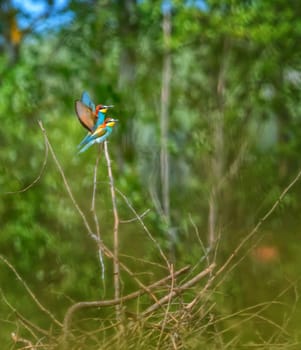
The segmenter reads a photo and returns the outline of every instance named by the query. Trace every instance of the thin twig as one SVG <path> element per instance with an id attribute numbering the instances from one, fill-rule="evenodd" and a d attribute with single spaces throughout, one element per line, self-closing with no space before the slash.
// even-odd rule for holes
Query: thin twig
<path id="1" fill-rule="evenodd" d="M 108 144 L 106 140 L 104 143 L 104 151 L 107 164 L 111 195 L 114 218 L 114 229 L 113 233 L 114 245 L 113 251 L 114 255 L 113 261 L 114 279 L 114 296 L 116 300 L 120 298 L 120 276 L 119 255 L 118 257 L 119 251 L 119 239 L 118 234 L 119 222 L 119 218 L 117 206 L 115 190 L 114 183 L 114 179 L 111 166 L 111 162 L 108 149 Z M 121 321 L 121 308 L 120 304 L 116 304 L 116 319 Z"/>
<path id="2" fill-rule="evenodd" d="M 5 258 L 1 255 L 0 254 L 0 259 L 9 267 L 17 278 L 21 283 L 27 292 L 31 297 L 39 308 L 42 311 L 50 317 L 55 323 L 61 327 L 62 327 L 62 325 L 49 310 L 44 307 L 39 301 L 35 295 L 28 286 L 27 284 L 22 278 L 11 263 Z"/>
<path id="3" fill-rule="evenodd" d="M 158 302 L 158 299 L 156 297 L 148 287 L 143 284 L 129 268 L 121 262 L 120 263 L 120 268 L 121 266 L 123 270 L 128 273 L 128 274 L 138 285 L 141 288 L 147 293 L 148 293 L 151 298 L 156 302 Z M 112 255 L 111 257 L 113 257 Z"/>
<path id="4" fill-rule="evenodd" d="M 183 291 L 188 289 L 198 282 L 203 278 L 212 272 L 216 265 L 217 264 L 213 263 L 212 264 L 198 274 L 190 280 L 184 284 L 177 288 L 176 288 L 167 295 L 166 295 L 160 299 L 157 303 L 151 306 L 145 311 L 144 311 L 142 315 L 145 316 L 151 313 L 170 300 L 170 298 L 173 298 L 183 292 Z"/>
<path id="5" fill-rule="evenodd" d="M 98 242 L 98 237 L 93 233 L 84 213 L 83 212 L 80 208 L 75 199 L 72 192 L 65 175 L 63 170 L 58 160 L 50 143 L 48 137 L 41 121 L 39 121 L 39 126 L 41 129 L 43 133 L 44 137 L 49 149 L 55 163 L 60 173 L 64 183 L 65 187 L 74 206 L 78 212 L 81 217 L 90 237 Z"/>
<path id="6" fill-rule="evenodd" d="M 94 169 L 93 182 L 92 200 L 91 207 L 91 211 L 94 218 L 95 225 L 97 237 L 98 237 L 98 241 L 100 242 L 102 241 L 101 236 L 99 222 L 98 217 L 96 211 L 96 204 L 95 204 L 97 185 L 97 172 L 100 159 L 101 151 L 101 145 L 99 145 L 98 151 L 97 155 Z M 101 277 L 103 284 L 104 290 L 105 292 L 105 267 L 102 252 L 102 245 L 98 243 L 98 251 L 99 261 L 101 269 Z"/>
<path id="7" fill-rule="evenodd" d="M 34 186 L 41 178 L 45 169 L 45 168 L 47 164 L 49 151 L 48 153 L 48 142 L 47 144 L 45 137 L 44 139 L 45 151 L 44 160 L 40 171 L 37 177 L 28 185 L 24 188 L 20 190 L 14 191 L 5 192 L 4 194 L 14 194 L 21 193 L 25 192 Z"/>
<path id="8" fill-rule="evenodd" d="M 125 258 L 133 260 L 133 261 L 154 266 L 158 268 L 166 270 L 166 269 L 165 265 L 160 264 L 155 261 L 150 261 L 142 258 L 138 258 L 138 257 L 126 254 L 121 254 L 119 255 Z M 149 271 L 140 273 L 141 274 L 152 274 L 155 272 L 153 271 Z M 136 274 L 137 276 L 137 273 Z"/>
<path id="9" fill-rule="evenodd" d="M 7 299 L 4 294 L 2 290 L 0 290 L 1 295 L 4 302 L 17 316 L 20 319 L 22 323 L 27 325 L 29 327 L 34 329 L 44 335 L 48 337 L 50 337 L 50 336 L 49 332 L 37 326 L 28 320 L 22 315 L 17 310 L 17 309 L 12 306 Z"/>
<path id="10" fill-rule="evenodd" d="M 116 188 L 116 192 L 120 194 L 125 201 L 128 206 L 132 211 L 137 218 L 140 223 L 150 239 L 156 246 L 159 251 L 160 254 L 166 263 L 168 270 L 170 270 L 170 264 L 166 256 L 162 250 L 159 244 L 152 235 L 151 233 L 146 226 L 141 218 L 132 205 L 129 200 L 120 190 Z"/>
<path id="11" fill-rule="evenodd" d="M 270 216 L 275 210 L 289 191 L 296 183 L 300 178 L 301 176 L 301 168 L 298 173 L 293 180 L 283 191 L 279 197 L 272 206 L 267 212 L 258 222 L 256 226 L 251 231 L 240 243 L 228 258 L 224 264 L 218 270 L 215 275 L 217 276 L 221 274 L 227 267 L 241 249 L 250 239 L 258 230 L 261 226 Z"/>
<path id="12" fill-rule="evenodd" d="M 129 223 L 139 220 L 139 217 L 141 219 L 145 216 L 150 212 L 150 209 L 145 210 L 141 215 L 140 214 L 138 219 L 138 217 L 135 217 L 131 219 L 125 220 L 120 220 L 120 223 L 125 224 L 125 223 Z"/>
<path id="13" fill-rule="evenodd" d="M 93 188 L 92 193 L 91 212 L 93 213 L 96 229 L 97 236 L 98 236 L 100 240 L 100 230 L 98 218 L 96 212 L 96 207 L 95 203 L 97 186 L 97 172 L 101 154 L 100 152 L 100 148 L 98 148 L 98 150 L 95 164 L 93 178 Z"/>
<path id="14" fill-rule="evenodd" d="M 25 344 L 25 348 L 24 346 L 23 349 L 27 349 L 36 350 L 37 348 L 28 340 L 24 338 L 18 336 L 16 333 L 12 332 L 11 335 L 12 340 L 16 343 L 21 343 Z"/>
<path id="15" fill-rule="evenodd" d="M 157 346 L 157 349 L 160 349 L 161 341 L 165 328 L 167 321 L 167 320 L 169 313 L 170 306 L 172 298 L 172 294 L 174 289 L 175 281 L 173 270 L 173 264 L 171 264 L 171 274 L 172 278 L 171 279 L 171 283 L 169 295 L 169 299 L 167 303 L 167 307 L 165 311 L 161 329 L 159 338 Z"/>
<path id="16" fill-rule="evenodd" d="M 195 267 L 196 267 L 202 262 L 206 259 L 208 267 L 210 264 L 209 254 L 210 252 L 210 248 L 208 248 L 206 249 L 202 240 L 198 229 L 190 213 L 189 214 L 189 219 L 194 229 L 195 233 L 200 245 L 202 252 L 203 250 L 203 255 L 196 264 Z"/>

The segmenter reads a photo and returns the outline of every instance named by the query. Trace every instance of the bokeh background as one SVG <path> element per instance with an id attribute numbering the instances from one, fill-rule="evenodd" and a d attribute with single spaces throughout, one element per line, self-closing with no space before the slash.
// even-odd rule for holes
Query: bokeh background
<path id="1" fill-rule="evenodd" d="M 43 133 L 37 122 L 41 121 L 76 199 L 92 226 L 91 204 L 95 163 L 99 150 L 96 146 L 78 156 L 77 145 L 86 134 L 75 115 L 74 103 L 85 89 L 96 103 L 115 104 L 110 115 L 120 120 L 108 142 L 116 188 L 121 191 L 139 214 L 147 212 L 142 221 L 178 269 L 187 264 L 206 267 L 208 259 L 222 265 L 242 240 L 252 231 L 298 174 L 301 166 L 301 3 L 290 0 L 259 1 L 227 0 L 218 1 L 80 0 L 16 1 L 2 0 L 0 4 L 0 192 L 0 252 L 14 267 L 42 302 L 61 320 L 71 302 L 107 298 L 113 296 L 111 260 L 105 259 L 106 292 L 104 293 L 96 247 L 66 191 L 66 187 L 51 155 L 46 153 Z M 299 349 L 301 341 L 301 305 L 299 301 L 301 264 L 300 182 L 298 180 L 281 199 L 276 208 L 238 252 L 210 297 L 213 304 L 209 317 L 223 319 L 201 339 L 212 349 L 234 348 Z M 9 267 L 2 261 L 0 267 L 0 282 L 2 297 L 0 304 L 1 342 L 8 348 L 14 348 L 10 333 L 18 331 L 28 336 L 13 308 L 29 320 L 45 328 L 51 327 L 51 321 L 41 313 Z M 119 223 L 120 259 L 148 283 L 166 274 L 155 263 L 163 263 L 160 255 L 138 220 Z M 113 215 L 106 161 L 102 153 L 98 167 L 96 204 L 103 241 L 112 248 Z M 133 219 L 133 213 L 122 196 L 116 195 L 120 220 Z M 125 274 L 122 278 L 124 295 L 137 288 Z M 198 348 L 200 342 L 191 336 L 188 348 Z M 267 305 L 257 316 L 256 305 Z"/>

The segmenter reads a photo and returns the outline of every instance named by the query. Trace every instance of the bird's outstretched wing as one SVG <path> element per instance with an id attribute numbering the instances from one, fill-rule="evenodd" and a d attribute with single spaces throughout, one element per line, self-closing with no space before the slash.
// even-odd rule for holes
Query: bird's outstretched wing
<path id="1" fill-rule="evenodd" d="M 75 103 L 75 110 L 78 118 L 80 122 L 85 128 L 91 132 L 93 132 L 94 126 L 96 122 L 97 118 L 93 112 L 91 108 L 90 108 L 80 100 L 76 100 Z"/>
<path id="2" fill-rule="evenodd" d="M 94 112 L 95 112 L 95 105 L 92 101 L 89 95 L 85 90 L 82 94 L 81 98 L 81 102 L 85 104 L 88 107 Z"/>

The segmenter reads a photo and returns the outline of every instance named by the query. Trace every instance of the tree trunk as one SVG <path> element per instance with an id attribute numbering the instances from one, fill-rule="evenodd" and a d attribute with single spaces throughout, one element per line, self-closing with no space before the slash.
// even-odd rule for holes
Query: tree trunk
<path id="1" fill-rule="evenodd" d="M 227 40 L 225 38 L 219 73 L 218 71 L 216 96 L 217 102 L 217 109 L 213 123 L 212 130 L 213 153 L 212 162 L 211 160 L 212 184 L 209 202 L 208 227 L 208 244 L 210 248 L 214 247 L 217 238 L 220 195 L 221 190 L 220 183 L 224 175 L 225 171 L 224 123 L 224 98 L 225 82 L 226 60 L 226 55 L 228 48 Z"/>
<path id="2" fill-rule="evenodd" d="M 168 146 L 169 120 L 170 106 L 170 92 L 171 70 L 171 55 L 170 50 L 171 28 L 171 18 L 170 7 L 164 10 L 162 27 L 163 27 L 164 55 L 163 56 L 162 82 L 161 91 L 161 104 L 160 127 L 161 134 L 160 137 L 160 145 L 161 149 L 160 154 L 161 182 L 162 200 L 162 206 L 164 217 L 167 227 L 170 244 L 172 247 L 174 239 L 172 231 L 170 227 L 170 164 Z"/>

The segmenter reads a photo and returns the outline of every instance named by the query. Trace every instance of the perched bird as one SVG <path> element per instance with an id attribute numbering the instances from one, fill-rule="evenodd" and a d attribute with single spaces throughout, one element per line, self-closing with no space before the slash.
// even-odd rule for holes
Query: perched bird
<path id="1" fill-rule="evenodd" d="M 82 140 L 78 146 L 78 148 L 82 148 L 79 153 L 83 152 L 93 144 L 102 142 L 111 134 L 113 126 L 114 126 L 117 120 L 110 118 L 105 119 L 105 116 L 109 108 L 114 107 L 111 105 L 104 105 L 100 104 L 96 106 L 95 105 L 90 98 L 87 92 L 83 92 L 81 100 L 75 100 L 75 108 L 77 116 L 80 122 L 89 132 L 87 136 Z"/>
<path id="2" fill-rule="evenodd" d="M 81 142 L 80 146 L 83 146 L 82 147 L 79 152 L 80 153 L 84 152 L 85 151 L 94 144 L 97 143 L 101 143 L 105 141 L 110 135 L 112 132 L 113 128 L 118 120 L 109 117 L 105 119 L 103 124 L 99 125 L 94 132 L 86 136 L 84 140 Z"/>

